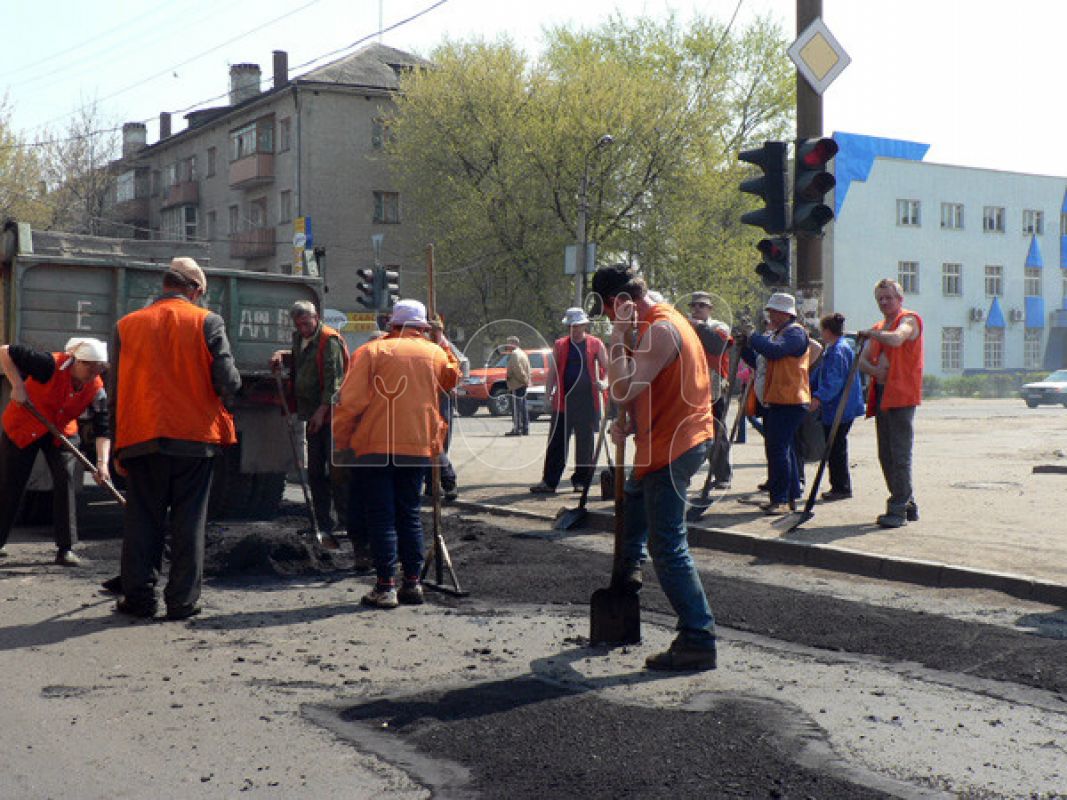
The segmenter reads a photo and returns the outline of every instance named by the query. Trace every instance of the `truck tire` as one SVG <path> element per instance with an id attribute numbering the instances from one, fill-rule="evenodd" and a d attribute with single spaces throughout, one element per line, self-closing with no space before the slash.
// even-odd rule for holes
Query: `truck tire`
<path id="1" fill-rule="evenodd" d="M 244 473 L 240 471 L 241 459 L 240 443 L 224 449 L 215 459 L 213 479 L 209 502 L 208 519 L 271 519 L 277 515 L 285 485 L 285 475 L 281 473 Z"/>
<path id="2" fill-rule="evenodd" d="M 467 417 L 473 416 L 478 410 L 480 406 L 479 402 L 467 399 L 459 399 L 457 402 L 457 410 L 460 416 Z"/>
<path id="3" fill-rule="evenodd" d="M 507 392 L 506 386 L 502 385 L 497 385 L 491 390 L 488 402 L 488 408 L 492 416 L 504 416 L 510 413 L 511 407 L 510 400 L 510 396 Z"/>

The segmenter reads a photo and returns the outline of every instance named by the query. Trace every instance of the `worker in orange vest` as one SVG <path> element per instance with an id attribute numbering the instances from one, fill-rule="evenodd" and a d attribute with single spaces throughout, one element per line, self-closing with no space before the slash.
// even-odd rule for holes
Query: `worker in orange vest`
<path id="1" fill-rule="evenodd" d="M 168 619 L 179 620 L 198 614 L 203 570 L 206 520 L 214 456 L 237 440 L 233 418 L 224 404 L 241 386 L 221 316 L 197 305 L 208 289 L 205 275 L 193 258 L 174 258 L 163 277 L 163 292 L 153 303 L 118 320 L 113 341 L 115 365 L 109 394 L 115 431 L 116 470 L 128 480 L 121 564 L 122 594 L 115 611 L 137 617 L 153 617 L 157 611 L 156 586 L 161 571 L 165 536 L 170 535 L 170 570 L 164 594 Z"/>
<path id="2" fill-rule="evenodd" d="M 903 289 L 896 281 L 886 278 L 875 284 L 875 298 L 884 319 L 860 334 L 869 337 L 870 342 L 860 359 L 860 370 L 871 376 L 866 417 L 875 416 L 879 459 L 890 495 L 885 513 L 876 518 L 877 525 L 886 528 L 899 528 L 919 518 L 918 507 L 914 497 L 912 479 L 912 454 L 914 438 L 914 419 L 917 406 L 921 404 L 924 361 L 923 352 L 923 322 L 918 314 L 903 307 Z"/>
<path id="3" fill-rule="evenodd" d="M 44 455 L 53 478 L 53 526 L 57 549 L 56 564 L 75 566 L 81 561 L 73 551 L 77 538 L 74 472 L 76 460 L 26 407 L 28 401 L 65 436 L 76 442 L 78 438 L 78 418 L 87 411 L 91 414 L 97 461 L 96 479 L 100 484 L 109 478 L 108 463 L 111 445 L 106 393 L 100 375 L 107 367 L 107 344 L 95 338 L 71 338 L 61 353 L 44 353 L 23 345 L 13 344 L 0 347 L 0 366 L 11 384 L 11 401 L 4 410 L 0 438 L 0 557 L 7 555 L 5 546 L 38 452 Z"/>
<path id="4" fill-rule="evenodd" d="M 334 413 L 335 448 L 351 452 L 353 492 L 361 497 L 376 574 L 375 587 L 361 599 L 365 605 L 386 609 L 395 608 L 399 603 L 418 604 L 424 602 L 420 576 L 424 557 L 420 507 L 420 491 L 426 469 L 443 449 L 448 429 L 439 409 L 440 393 L 453 390 L 461 374 L 459 361 L 446 345 L 427 339 L 430 326 L 423 303 L 415 300 L 400 300 L 393 308 L 388 335 L 356 349 Z M 398 557 L 402 568 L 402 586 L 397 591 L 395 576 Z"/>

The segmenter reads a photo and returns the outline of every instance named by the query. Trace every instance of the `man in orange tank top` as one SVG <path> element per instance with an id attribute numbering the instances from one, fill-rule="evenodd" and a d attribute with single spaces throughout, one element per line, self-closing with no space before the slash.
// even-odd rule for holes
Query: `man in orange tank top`
<path id="1" fill-rule="evenodd" d="M 899 528 L 919 518 L 912 482 L 912 458 L 915 410 L 921 402 L 923 367 L 923 323 L 919 315 L 903 308 L 903 290 L 899 283 L 887 278 L 875 285 L 875 298 L 885 319 L 863 333 L 871 341 L 861 357 L 860 369 L 872 377 L 868 401 L 867 416 L 875 416 L 879 459 L 890 495 L 885 513 L 877 518 L 877 523 L 884 528 Z"/>
<path id="2" fill-rule="evenodd" d="M 641 586 L 641 563 L 648 548 L 661 586 L 678 616 L 678 635 L 667 651 L 646 658 L 647 669 L 687 671 L 708 670 L 716 668 L 716 640 L 713 616 L 688 546 L 684 512 L 689 482 L 705 459 L 714 430 L 707 363 L 700 341 L 687 319 L 666 303 L 653 304 L 643 279 L 624 265 L 597 269 L 591 284 L 607 317 L 613 322 L 608 368 L 611 397 L 624 411 L 612 426 L 612 439 L 619 445 L 632 433 L 637 443 L 633 469 L 626 483 L 624 503 L 625 535 L 613 569 L 612 586 L 617 591 L 638 591 Z M 629 339 L 635 326 L 639 337 L 634 345 Z"/>

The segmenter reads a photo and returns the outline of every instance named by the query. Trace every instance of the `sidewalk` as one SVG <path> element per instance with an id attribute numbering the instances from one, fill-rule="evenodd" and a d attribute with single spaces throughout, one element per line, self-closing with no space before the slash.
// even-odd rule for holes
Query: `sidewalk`
<path id="1" fill-rule="evenodd" d="M 914 475 L 921 520 L 901 529 L 883 530 L 873 520 L 884 509 L 885 489 L 877 459 L 873 420 L 856 422 L 849 440 L 855 498 L 849 501 L 815 505 L 815 517 L 793 533 L 781 535 L 755 506 L 738 501 L 754 493 L 765 475 L 761 437 L 750 431 L 748 443 L 734 447 L 734 484 L 692 530 L 693 544 L 858 573 L 936 585 L 979 585 L 1021 596 L 1067 605 L 1067 511 L 1061 498 L 1067 496 L 1067 474 L 1032 474 L 1038 464 L 1067 464 L 1067 410 L 1058 407 L 1027 410 L 1019 400 L 952 399 L 929 401 L 917 415 Z M 539 480 L 547 425 L 539 421 L 528 438 L 503 438 L 504 428 L 481 416 L 460 420 L 452 455 L 460 475 L 461 501 L 490 504 L 512 512 L 536 514 L 550 520 L 561 506 L 576 507 L 579 495 L 569 493 L 568 471 L 557 495 L 531 496 L 527 487 Z M 599 484 L 594 484 L 589 499 L 590 525 L 610 530 L 612 504 L 600 501 Z M 698 492 L 704 473 L 693 480 L 691 496 Z M 806 469 L 808 480 L 813 480 L 816 464 Z"/>

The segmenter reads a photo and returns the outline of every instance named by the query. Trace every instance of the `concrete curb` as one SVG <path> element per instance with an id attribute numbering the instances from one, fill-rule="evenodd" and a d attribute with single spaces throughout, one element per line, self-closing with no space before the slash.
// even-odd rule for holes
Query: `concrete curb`
<path id="1" fill-rule="evenodd" d="M 966 588 L 994 590 L 1020 599 L 1067 607 L 1067 586 L 1020 575 L 982 570 L 938 562 L 872 554 L 841 547 L 776 538 L 770 539 L 742 532 L 689 523 L 689 541 L 693 546 L 868 577 L 942 588 Z M 464 510 L 548 522 L 555 517 L 525 510 L 461 500 L 457 500 L 450 507 Z M 613 515 L 588 509 L 585 528 L 613 532 Z"/>

